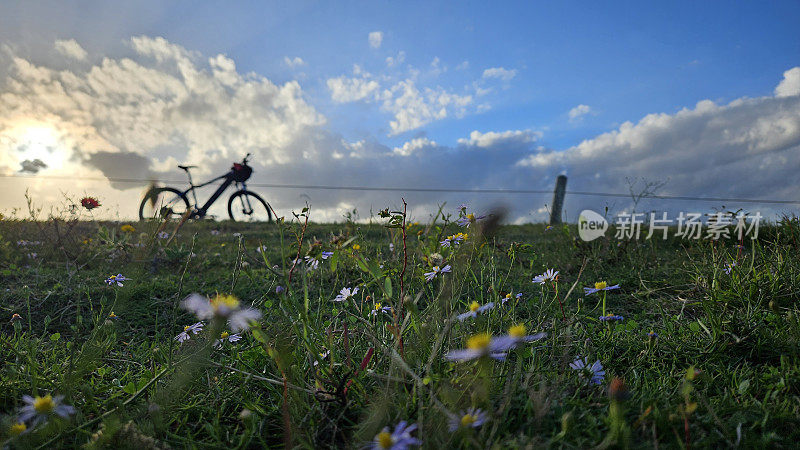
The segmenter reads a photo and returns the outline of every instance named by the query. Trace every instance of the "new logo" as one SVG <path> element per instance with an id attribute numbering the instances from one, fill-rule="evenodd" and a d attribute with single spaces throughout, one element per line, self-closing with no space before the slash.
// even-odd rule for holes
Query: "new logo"
<path id="1" fill-rule="evenodd" d="M 578 217 L 578 232 L 581 239 L 588 242 L 598 238 L 604 235 L 608 228 L 608 222 L 603 216 L 591 210 L 583 210 Z"/>

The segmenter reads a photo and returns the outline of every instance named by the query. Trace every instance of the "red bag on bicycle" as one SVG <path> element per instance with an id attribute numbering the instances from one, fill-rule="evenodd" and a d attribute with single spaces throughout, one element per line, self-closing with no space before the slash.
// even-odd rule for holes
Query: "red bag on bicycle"
<path id="1" fill-rule="evenodd" d="M 240 183 L 245 181 L 249 179 L 252 174 L 252 169 L 250 166 L 237 163 L 234 163 L 231 170 L 232 172 L 232 176 L 233 180 Z"/>

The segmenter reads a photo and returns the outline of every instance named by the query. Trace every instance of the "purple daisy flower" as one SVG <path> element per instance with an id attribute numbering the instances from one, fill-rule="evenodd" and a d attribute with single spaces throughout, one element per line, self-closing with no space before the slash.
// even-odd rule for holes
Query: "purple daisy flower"
<path id="1" fill-rule="evenodd" d="M 470 408 L 465 411 L 461 411 L 459 415 L 450 415 L 448 426 L 450 432 L 454 432 L 462 428 L 477 428 L 484 424 L 488 419 L 488 414 L 483 410 L 474 408 Z"/>
<path id="2" fill-rule="evenodd" d="M 382 431 L 376 435 L 371 444 L 367 447 L 374 450 L 405 450 L 413 446 L 418 446 L 422 444 L 420 440 L 410 435 L 418 428 L 416 424 L 408 425 L 406 421 L 401 421 L 396 426 L 392 433 L 389 427 L 384 427 Z"/>
<path id="3" fill-rule="evenodd" d="M 585 295 L 589 295 L 597 292 L 618 289 L 621 287 L 618 285 L 608 286 L 606 282 L 602 281 L 603 282 L 596 282 L 594 288 L 590 288 L 584 287 Z"/>
<path id="4" fill-rule="evenodd" d="M 121 274 L 113 275 L 109 276 L 105 281 L 107 285 L 111 286 L 115 284 L 120 287 L 123 286 L 123 281 L 127 281 L 131 279 L 125 277 L 120 273 Z"/>
<path id="5" fill-rule="evenodd" d="M 733 268 L 737 266 L 736 262 L 727 263 L 723 270 L 727 275 L 730 275 L 732 272 Z"/>
<path id="6" fill-rule="evenodd" d="M 624 320 L 624 316 L 619 315 L 610 314 L 610 313 L 604 316 L 600 316 L 599 319 L 601 322 L 614 321 L 620 321 Z"/>
<path id="7" fill-rule="evenodd" d="M 473 301 L 470 306 L 470 310 L 457 316 L 458 320 L 463 322 L 466 319 L 472 317 L 476 317 L 478 313 L 482 313 L 489 310 L 493 309 L 495 303 L 491 302 L 481 306 L 477 302 Z"/>
<path id="8" fill-rule="evenodd" d="M 590 365 L 587 358 L 579 357 L 569 365 L 572 369 L 580 371 L 580 377 L 588 377 L 591 383 L 598 385 L 602 383 L 604 378 L 605 372 L 599 359 Z"/>
<path id="9" fill-rule="evenodd" d="M 63 396 L 52 397 L 50 393 L 42 397 L 36 396 L 35 398 L 28 395 L 23 395 L 22 399 L 25 405 L 20 408 L 18 419 L 19 423 L 26 423 L 30 422 L 33 426 L 46 422 L 52 415 L 56 415 L 62 418 L 66 418 L 76 413 L 76 408 L 62 403 Z"/>
<path id="10" fill-rule="evenodd" d="M 450 361 L 467 361 L 487 356 L 500 361 L 504 361 L 507 355 L 507 351 L 515 344 L 507 339 L 502 338 L 492 338 L 490 334 L 486 333 L 479 333 L 470 337 L 467 341 L 465 349 L 452 350 L 443 357 Z"/>
<path id="11" fill-rule="evenodd" d="M 434 279 L 437 275 L 451 272 L 451 265 L 446 265 L 441 268 L 438 266 L 433 266 L 430 272 L 424 273 L 426 281 L 430 281 Z"/>
<path id="12" fill-rule="evenodd" d="M 486 215 L 475 216 L 474 214 L 470 213 L 471 214 L 466 214 L 460 217 L 456 222 L 456 224 L 462 227 L 466 227 L 486 217 Z"/>
<path id="13" fill-rule="evenodd" d="M 501 305 L 505 305 L 512 297 L 512 295 L 511 293 L 507 293 L 501 300 Z M 513 298 L 514 298 L 518 301 L 522 298 L 523 294 L 521 293 L 517 293 L 517 294 L 513 296 Z"/>

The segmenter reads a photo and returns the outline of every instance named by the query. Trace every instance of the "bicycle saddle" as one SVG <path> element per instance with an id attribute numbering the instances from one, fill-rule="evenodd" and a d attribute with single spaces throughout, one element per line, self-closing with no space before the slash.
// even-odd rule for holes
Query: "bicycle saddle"
<path id="1" fill-rule="evenodd" d="M 179 168 L 184 170 L 187 171 L 191 168 L 195 168 L 198 166 L 190 165 L 189 166 L 183 165 L 178 165 Z"/>

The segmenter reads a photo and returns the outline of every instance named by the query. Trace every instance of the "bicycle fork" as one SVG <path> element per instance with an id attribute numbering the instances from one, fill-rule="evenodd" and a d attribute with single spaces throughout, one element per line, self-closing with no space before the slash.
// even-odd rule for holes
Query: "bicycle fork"
<path id="1" fill-rule="evenodd" d="M 239 198 L 242 206 L 242 210 L 243 214 L 248 215 L 248 216 L 253 214 L 253 209 L 248 195 L 240 195 Z M 241 189 L 242 191 L 246 191 L 246 185 L 242 182 Z M 239 189 L 239 183 L 236 183 L 237 192 Z"/>

